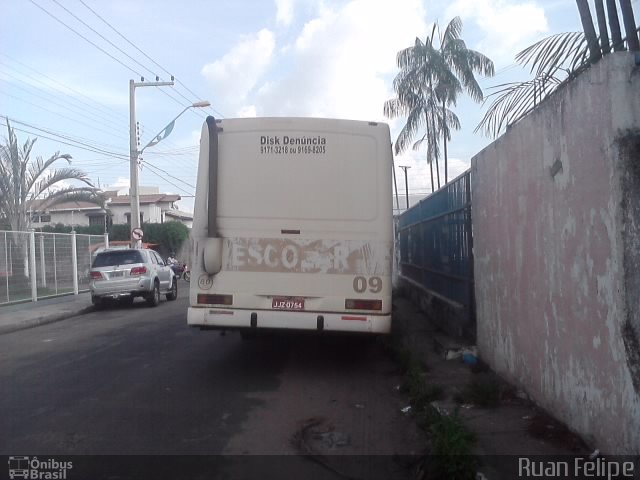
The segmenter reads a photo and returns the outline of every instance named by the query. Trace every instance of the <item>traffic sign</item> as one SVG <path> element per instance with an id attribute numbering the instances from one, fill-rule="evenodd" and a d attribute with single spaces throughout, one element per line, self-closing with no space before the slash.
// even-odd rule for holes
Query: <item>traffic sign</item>
<path id="1" fill-rule="evenodd" d="M 142 229 L 140 228 L 134 228 L 131 233 L 132 238 L 135 240 L 142 240 L 144 234 Z"/>

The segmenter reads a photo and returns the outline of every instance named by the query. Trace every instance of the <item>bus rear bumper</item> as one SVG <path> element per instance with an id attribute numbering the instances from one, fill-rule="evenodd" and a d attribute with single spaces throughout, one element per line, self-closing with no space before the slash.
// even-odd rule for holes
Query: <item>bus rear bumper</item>
<path id="1" fill-rule="evenodd" d="M 190 307 L 188 311 L 187 322 L 189 326 L 218 329 L 246 329 L 244 328 L 307 330 L 383 334 L 391 333 L 391 315 L 371 315 L 356 313 L 327 313 L 288 311 L 220 309 Z"/>

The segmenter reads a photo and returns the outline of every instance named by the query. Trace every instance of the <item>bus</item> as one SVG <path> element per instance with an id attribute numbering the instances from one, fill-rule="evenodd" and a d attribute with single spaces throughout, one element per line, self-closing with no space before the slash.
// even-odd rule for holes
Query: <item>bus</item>
<path id="1" fill-rule="evenodd" d="M 389 127 L 385 123 L 318 118 L 247 118 L 218 120 L 208 116 L 202 128 L 192 231 L 190 237 L 192 257 L 188 325 L 202 329 L 239 330 L 245 338 L 263 329 L 359 333 L 367 335 L 389 333 L 391 328 L 393 235 L 392 218 L 392 154 Z"/>

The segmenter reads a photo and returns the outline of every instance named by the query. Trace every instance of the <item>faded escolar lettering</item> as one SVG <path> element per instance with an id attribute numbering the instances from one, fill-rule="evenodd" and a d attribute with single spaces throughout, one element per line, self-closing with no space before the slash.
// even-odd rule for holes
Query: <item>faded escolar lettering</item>
<path id="1" fill-rule="evenodd" d="M 389 274 L 388 267 L 391 256 L 391 246 L 362 241 L 307 240 L 230 238 L 225 241 L 223 269 L 230 271 L 307 273 L 320 273 L 382 275 Z"/>

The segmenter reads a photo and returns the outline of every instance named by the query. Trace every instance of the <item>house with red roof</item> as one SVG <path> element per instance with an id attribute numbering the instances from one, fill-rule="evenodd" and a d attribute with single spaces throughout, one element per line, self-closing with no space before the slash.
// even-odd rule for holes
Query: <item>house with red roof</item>
<path id="1" fill-rule="evenodd" d="M 61 224 L 75 226 L 123 224 L 131 223 L 131 198 L 115 190 L 103 192 L 107 199 L 106 209 L 94 204 L 86 202 L 69 202 L 61 203 L 51 207 L 44 205 L 43 201 L 37 200 L 30 205 L 31 227 L 38 228 L 47 225 Z M 190 228 L 193 220 L 192 214 L 178 210 L 176 203 L 182 198 L 176 194 L 159 193 L 159 187 L 140 187 L 140 209 L 141 223 L 164 223 L 170 221 L 179 221 Z"/>

